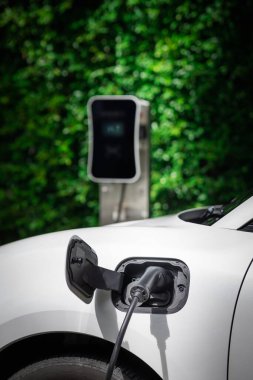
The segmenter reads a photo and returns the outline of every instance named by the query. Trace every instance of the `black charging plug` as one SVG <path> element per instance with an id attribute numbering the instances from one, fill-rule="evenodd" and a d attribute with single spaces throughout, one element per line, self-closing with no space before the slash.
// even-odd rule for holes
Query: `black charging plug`
<path id="1" fill-rule="evenodd" d="M 148 266 L 141 277 L 132 282 L 127 285 L 125 293 L 125 303 L 130 304 L 132 299 L 134 295 L 138 297 L 138 301 L 137 306 L 141 306 L 141 305 L 149 300 L 155 294 L 167 292 L 170 285 L 172 281 L 172 277 L 169 271 L 163 267 L 157 266 Z"/>

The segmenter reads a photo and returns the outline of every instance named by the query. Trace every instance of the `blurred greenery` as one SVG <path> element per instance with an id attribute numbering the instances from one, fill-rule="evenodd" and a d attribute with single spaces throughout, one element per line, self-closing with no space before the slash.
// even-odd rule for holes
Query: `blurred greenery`
<path id="1" fill-rule="evenodd" d="M 64 0 L 57 2 L 50 0 L 3 1 L 0 6 L 1 45 L 0 88 L 1 125 L 0 132 L 1 143 L 0 202 L 1 243 L 41 233 L 69 228 L 97 225 L 98 221 L 98 188 L 87 177 L 87 101 L 92 95 L 115 94 L 132 94 L 152 102 L 152 164 L 151 207 L 153 216 L 174 212 L 183 208 L 221 202 L 253 186 L 252 168 L 253 116 L 253 87 L 252 64 L 253 60 L 252 1 L 223 0 L 121 0 L 99 1 Z"/>

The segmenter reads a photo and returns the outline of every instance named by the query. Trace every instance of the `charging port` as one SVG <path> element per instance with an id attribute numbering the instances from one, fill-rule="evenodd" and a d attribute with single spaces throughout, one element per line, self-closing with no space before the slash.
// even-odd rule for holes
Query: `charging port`
<path id="1" fill-rule="evenodd" d="M 189 270 L 186 264 L 180 260 L 172 259 L 143 258 L 129 258 L 120 263 L 116 269 L 117 272 L 124 274 L 123 279 L 122 293 L 112 292 L 112 300 L 116 308 L 122 311 L 127 311 L 131 300 L 131 295 L 136 286 L 140 286 L 139 279 L 143 277 L 145 271 L 147 276 L 149 272 L 154 271 L 157 267 L 157 275 L 151 278 L 156 281 L 150 285 L 150 291 L 147 297 L 147 301 L 136 307 L 134 312 L 165 314 L 174 313 L 180 310 L 185 304 L 188 297 L 190 278 Z"/>
<path id="2" fill-rule="evenodd" d="M 73 236 L 70 241 L 67 250 L 66 273 L 66 278 L 69 288 L 80 298 L 87 303 L 91 303 L 95 289 L 101 289 L 112 291 L 112 299 L 114 304 L 118 309 L 127 312 L 118 335 L 107 369 L 105 380 L 111 380 L 124 336 L 132 315 L 135 312 L 148 313 L 174 313 L 180 310 L 185 304 L 188 297 L 190 278 L 189 270 L 186 264 L 182 261 L 173 259 L 129 258 L 120 263 L 116 270 L 114 271 L 98 266 L 98 261 L 97 256 L 93 249 L 78 236 Z"/>

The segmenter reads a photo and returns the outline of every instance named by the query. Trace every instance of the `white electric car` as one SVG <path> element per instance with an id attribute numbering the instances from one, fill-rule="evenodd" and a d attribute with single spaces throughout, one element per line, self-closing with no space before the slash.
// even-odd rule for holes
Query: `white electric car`
<path id="1" fill-rule="evenodd" d="M 105 380 L 111 354 L 121 326 L 137 294 L 145 294 L 146 298 L 138 301 L 124 336 L 112 379 L 138 380 L 253 380 L 253 196 L 249 196 L 225 206 L 217 206 L 187 211 L 171 216 L 94 228 L 88 228 L 54 233 L 27 239 L 2 246 L 0 252 L 0 379 L 49 380 Z M 145 293 L 142 289 L 144 282 L 149 290 Z"/>

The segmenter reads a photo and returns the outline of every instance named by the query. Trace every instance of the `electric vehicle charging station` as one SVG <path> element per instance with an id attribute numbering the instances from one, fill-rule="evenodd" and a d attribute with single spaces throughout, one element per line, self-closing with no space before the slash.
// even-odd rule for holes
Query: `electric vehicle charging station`
<path id="1" fill-rule="evenodd" d="M 88 103 L 89 143 L 88 174 L 91 180 L 99 184 L 100 220 L 101 225 L 122 221 L 126 221 L 147 218 L 149 215 L 149 179 L 150 175 L 149 160 L 149 102 L 130 95 L 123 95 L 121 96 L 95 96 L 90 99 Z"/>

